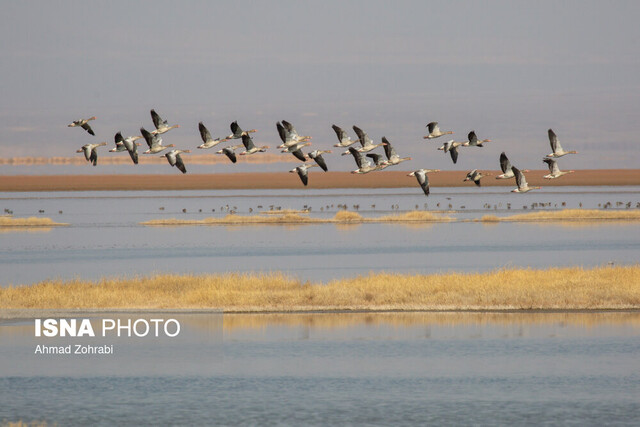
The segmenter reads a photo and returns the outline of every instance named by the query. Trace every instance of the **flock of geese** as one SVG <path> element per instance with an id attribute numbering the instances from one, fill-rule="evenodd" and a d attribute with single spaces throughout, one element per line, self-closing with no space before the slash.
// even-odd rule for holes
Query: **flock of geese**
<path id="1" fill-rule="evenodd" d="M 381 137 L 381 141 L 378 145 L 358 126 L 352 126 L 357 138 L 353 139 L 341 128 L 335 125 L 331 125 L 336 134 L 338 142 L 334 147 L 347 149 L 340 154 L 353 156 L 358 168 L 350 172 L 356 174 L 364 174 L 385 169 L 411 159 L 411 157 L 400 157 L 385 136 Z M 149 148 L 142 154 L 157 154 L 172 147 L 163 155 L 171 166 L 177 168 L 183 173 L 187 172 L 181 153 L 190 153 L 190 150 L 177 150 L 173 144 L 163 145 L 162 135 L 180 125 L 170 125 L 153 108 L 150 112 L 155 130 L 149 131 L 142 127 L 140 129 L 141 135 L 124 137 L 120 131 L 115 134 L 115 147 L 110 152 L 128 152 L 133 164 L 138 164 L 138 139 L 144 138 Z M 306 186 L 309 179 L 308 172 L 309 168 L 318 167 L 326 172 L 328 168 L 323 154 L 331 153 L 331 150 L 315 150 L 304 153 L 303 148 L 310 146 L 312 137 L 299 135 L 294 126 L 286 120 L 275 123 L 282 144 L 278 146 L 282 153 L 290 153 L 304 163 L 288 172 L 297 173 L 302 183 Z M 255 128 L 244 132 L 235 120 L 230 126 L 232 133 L 225 137 L 214 138 L 202 122 L 198 124 L 199 132 L 203 142 L 197 149 L 209 149 L 231 140 L 241 140 L 242 144 L 230 145 L 219 150 L 215 153 L 224 155 L 233 163 L 237 162 L 236 150 L 244 148 L 238 155 L 249 155 L 266 151 L 269 146 L 256 146 L 250 134 L 256 132 Z M 544 175 L 544 179 L 554 179 L 575 171 L 560 171 L 556 158 L 577 152 L 564 150 L 553 130 L 549 128 L 548 135 L 552 151 L 543 160 L 548 166 L 550 174 Z M 496 179 L 515 179 L 517 187 L 511 192 L 524 193 L 541 187 L 529 186 L 523 172 L 511 164 L 506 154 L 501 152 L 499 161 L 502 172 Z M 490 139 L 479 139 L 473 130 L 468 133 L 466 141 L 449 140 L 437 149 L 449 154 L 455 165 L 459 155 L 458 147 L 483 147 Z M 428 174 L 438 172 L 440 169 L 419 169 L 407 174 L 416 178 L 425 195 L 429 196 L 429 183 Z M 98 159 L 97 147 L 106 146 L 106 142 L 85 144 L 76 152 L 84 154 L 86 160 L 96 166 Z M 431 122 L 427 124 L 428 133 L 423 139 L 430 140 L 454 133 L 450 131 L 441 131 L 437 122 Z M 67 126 L 72 127 L 80 127 L 92 135 L 96 135 L 88 122 L 96 120 L 96 116 L 85 119 L 76 120 Z M 489 176 L 474 169 L 467 174 L 464 181 L 471 181 L 480 187 L 482 178 Z M 379 147 L 383 147 L 384 156 L 372 151 Z"/>

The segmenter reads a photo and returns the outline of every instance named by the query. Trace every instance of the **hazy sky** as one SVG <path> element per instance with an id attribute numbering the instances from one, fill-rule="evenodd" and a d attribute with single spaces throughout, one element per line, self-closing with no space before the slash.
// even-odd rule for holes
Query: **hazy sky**
<path id="1" fill-rule="evenodd" d="M 350 130 L 357 123 L 377 142 L 385 134 L 401 154 L 415 157 L 408 168 L 433 167 L 452 169 L 497 168 L 499 152 L 504 151 L 523 168 L 543 168 L 542 157 L 550 151 L 546 130 L 553 127 L 566 149 L 577 149 L 581 155 L 562 159 L 562 169 L 640 167 L 640 65 L 640 2 L 582 1 L 341 1 L 141 1 L 3 2 L 0 24 L 1 46 L 0 157 L 31 155 L 70 156 L 83 144 L 105 139 L 111 146 L 115 132 L 138 135 L 140 126 L 151 128 L 150 108 L 183 127 L 166 134 L 165 142 L 192 149 L 200 143 L 196 124 L 202 119 L 214 135 L 228 134 L 230 122 L 237 119 L 244 128 L 258 128 L 255 143 L 277 145 L 276 120 L 291 120 L 302 134 L 312 134 L 315 147 L 327 148 L 337 141 L 330 126 L 334 123 Z M 438 120 L 443 130 L 453 130 L 459 140 L 474 128 L 480 138 L 492 138 L 490 147 L 462 152 L 456 167 L 435 148 L 442 143 L 422 141 L 427 121 Z M 73 119 L 98 115 L 93 124 L 97 137 L 66 127 Z M 353 167 L 353 160 L 335 157 L 341 170 Z"/>

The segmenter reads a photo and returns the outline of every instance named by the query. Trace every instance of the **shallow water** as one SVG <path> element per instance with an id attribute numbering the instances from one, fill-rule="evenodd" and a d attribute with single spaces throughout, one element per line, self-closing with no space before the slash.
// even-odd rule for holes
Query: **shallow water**
<path id="1" fill-rule="evenodd" d="M 62 425 L 76 424 L 123 425 L 158 424 L 345 424 L 397 425 L 436 424 L 524 424 L 635 425 L 640 414 L 640 364 L 640 317 L 638 313 L 436 313 L 253 315 L 223 315 L 223 322 L 209 322 L 210 338 L 202 339 L 202 321 L 185 321 L 185 332 L 200 328 L 200 333 L 186 336 L 179 350 L 160 349 L 140 360 L 126 357 L 140 346 L 136 341 L 119 344 L 118 351 L 126 356 L 120 368 L 104 368 L 104 359 L 97 359 L 74 373 L 47 370 L 49 358 L 30 354 L 34 338 L 27 322 L 0 323 L 0 335 L 5 344 L 0 349 L 0 420 L 41 420 Z M 187 355 L 161 375 L 142 368 L 139 375 L 127 375 L 128 363 L 152 365 L 169 353 L 177 354 Z M 7 365 L 19 357 L 20 368 L 7 375 Z M 193 365 L 202 371 L 194 376 Z"/>
<path id="2" fill-rule="evenodd" d="M 16 217 L 47 216 L 58 222 L 70 223 L 70 227 L 23 230 L 3 230 L 0 234 L 0 286 L 27 284 L 51 278 L 97 279 L 101 277 L 171 272 L 176 273 L 220 273 L 232 271 L 284 271 L 303 280 L 323 281 L 380 271 L 427 273 L 451 271 L 482 271 L 512 266 L 541 268 L 572 265 L 595 266 L 608 263 L 625 264 L 637 262 L 640 254 L 640 225 L 636 222 L 560 224 L 504 223 L 495 224 L 461 223 L 413 224 L 189 226 L 177 227 L 144 227 L 139 222 L 159 218 L 201 219 L 212 216 L 221 217 L 233 210 L 246 215 L 277 208 L 312 208 L 312 217 L 333 217 L 343 204 L 367 217 L 426 208 L 448 212 L 450 203 L 456 211 L 445 214 L 458 218 L 478 218 L 485 214 L 506 215 L 534 210 L 566 207 L 597 208 L 611 201 L 613 208 L 626 209 L 627 202 L 634 207 L 640 200 L 640 187 L 555 187 L 544 193 L 512 194 L 506 189 L 436 189 L 428 199 L 411 189 L 381 190 L 311 190 L 143 192 L 0 193 L 0 206 L 13 211 Z"/>

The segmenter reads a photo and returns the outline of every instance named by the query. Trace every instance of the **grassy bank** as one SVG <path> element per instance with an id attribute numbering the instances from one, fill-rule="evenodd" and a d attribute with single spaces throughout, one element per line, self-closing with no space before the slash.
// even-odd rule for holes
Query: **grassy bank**
<path id="1" fill-rule="evenodd" d="M 65 226 L 70 224 L 62 223 L 58 223 L 49 218 L 44 218 L 34 217 L 24 218 L 4 217 L 0 217 L 0 227 L 42 227 L 61 226 Z"/>
<path id="2" fill-rule="evenodd" d="M 486 223 L 505 222 L 542 222 L 565 221 L 569 222 L 592 221 L 640 221 L 640 210 L 598 210 L 576 209 L 566 209 L 557 211 L 542 211 L 501 217 L 494 215 L 485 215 L 478 219 L 470 220 L 459 220 L 445 215 L 441 212 L 427 211 L 413 211 L 391 215 L 372 217 L 364 217 L 355 211 L 338 211 L 333 218 L 316 218 L 308 216 L 308 212 L 294 211 L 290 210 L 263 212 L 262 214 L 245 216 L 233 214 L 229 214 L 221 218 L 212 217 L 196 220 L 171 218 L 167 219 L 157 219 L 141 222 L 142 225 L 153 226 L 210 225 L 240 225 L 263 224 L 324 224 L 328 223 L 339 224 L 384 223 L 415 223 L 458 222 L 482 222 Z"/>
<path id="3" fill-rule="evenodd" d="M 600 210 L 578 209 L 565 209 L 557 211 L 543 211 L 500 217 L 493 215 L 486 215 L 478 220 L 482 222 L 499 222 L 504 221 L 508 222 L 563 221 L 578 221 L 621 220 L 631 220 L 636 221 L 640 220 L 640 210 Z"/>
<path id="4" fill-rule="evenodd" d="M 233 214 L 229 214 L 222 218 L 215 218 L 211 217 L 199 220 L 165 219 L 159 219 L 141 222 L 142 225 L 153 226 L 203 225 L 228 225 L 261 224 L 323 224 L 327 223 L 340 224 L 369 223 L 398 222 L 440 222 L 451 221 L 451 218 L 443 215 L 426 211 L 413 211 L 400 214 L 366 218 L 356 212 L 350 211 L 338 211 L 333 218 L 313 218 L 296 212 L 288 211 L 284 211 L 281 213 L 273 212 L 269 212 L 269 215 L 256 215 L 244 216 Z"/>
<path id="5" fill-rule="evenodd" d="M 497 310 L 528 309 L 640 309 L 640 265 L 613 267 L 600 267 L 592 269 L 572 268 L 555 268 L 544 270 L 512 269 L 470 274 L 453 273 L 430 275 L 374 274 L 333 281 L 327 284 L 301 282 L 281 274 L 164 275 L 117 279 L 106 279 L 96 282 L 79 281 L 47 281 L 28 286 L 0 288 L 0 308 L 218 308 L 230 312 L 354 310 Z"/>

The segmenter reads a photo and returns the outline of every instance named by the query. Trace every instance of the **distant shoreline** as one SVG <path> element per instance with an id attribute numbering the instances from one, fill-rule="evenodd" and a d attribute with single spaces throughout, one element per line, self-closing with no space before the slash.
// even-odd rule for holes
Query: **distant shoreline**
<path id="1" fill-rule="evenodd" d="M 411 171 L 388 171 L 374 172 L 363 175 L 355 175 L 348 172 L 324 172 L 312 170 L 309 174 L 309 186 L 304 188 L 297 174 L 285 172 L 241 173 L 192 174 L 134 175 L 10 175 L 0 176 L 0 192 L 88 191 L 152 191 L 175 190 L 224 190 L 257 189 L 301 189 L 376 188 L 405 188 L 416 187 L 421 192 L 415 178 L 406 175 Z M 599 169 L 597 170 L 578 170 L 574 173 L 557 179 L 547 180 L 542 178 L 549 170 L 536 170 L 526 173 L 528 184 L 545 187 L 568 186 L 615 186 L 640 185 L 640 169 Z M 476 188 L 472 182 L 463 182 L 467 170 L 445 171 L 429 174 L 430 187 L 463 187 Z M 514 179 L 494 179 L 501 171 L 487 170 L 492 175 L 482 180 L 482 187 L 516 187 Z"/>
<path id="2" fill-rule="evenodd" d="M 293 315 L 338 314 L 454 314 L 521 314 L 525 315 L 536 314 L 590 314 L 617 313 L 640 314 L 640 308 L 597 308 L 591 309 L 587 308 L 573 309 L 362 309 L 352 310 L 346 309 L 324 310 L 319 309 L 301 310 L 244 311 L 225 312 L 218 309 L 202 309 L 182 308 L 174 309 L 166 308 L 152 309 L 142 308 L 138 309 L 134 308 L 74 309 L 57 309 L 39 308 L 17 309 L 7 308 L 9 309 L 0 309 L 0 326 L 4 322 L 31 320 L 45 316 L 62 318 L 81 317 L 93 317 L 107 315 L 135 315 L 139 316 L 152 315 L 192 315 L 196 314 L 221 315 Z"/>

